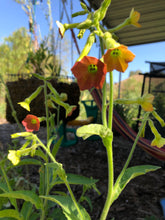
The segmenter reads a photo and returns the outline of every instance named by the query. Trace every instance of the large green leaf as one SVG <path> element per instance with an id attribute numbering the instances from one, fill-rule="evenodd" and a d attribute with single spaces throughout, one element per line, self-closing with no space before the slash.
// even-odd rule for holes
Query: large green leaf
<path id="1" fill-rule="evenodd" d="M 52 212 L 49 214 L 50 218 L 51 216 L 53 220 L 55 215 L 56 217 L 56 219 L 61 220 L 66 220 L 66 218 L 64 214 L 63 213 L 62 209 L 58 208 L 53 208 Z"/>
<path id="2" fill-rule="evenodd" d="M 54 202 L 59 205 L 62 209 L 64 214 L 68 220 L 81 220 L 81 219 L 77 210 L 72 200 L 69 196 L 56 196 L 58 195 L 54 196 L 53 195 L 51 196 L 41 196 L 41 198 L 45 198 L 46 199 Z M 91 220 L 91 219 L 89 215 L 86 211 L 82 206 L 78 204 L 80 210 L 83 216 L 84 220 Z"/>
<path id="3" fill-rule="evenodd" d="M 42 165 L 41 161 L 37 160 L 38 159 L 29 158 L 27 159 L 25 159 L 21 160 L 17 166 L 26 165 L 38 165 L 38 166 Z"/>
<path id="4" fill-rule="evenodd" d="M 162 167 L 150 165 L 139 165 L 141 166 L 136 166 L 128 168 L 126 170 L 124 174 L 120 180 L 119 182 L 117 179 L 115 186 L 114 185 L 113 196 L 113 201 L 115 201 L 126 186 L 132 179 L 138 176 L 143 175 L 149 172 L 154 171 L 161 168 Z"/>
<path id="5" fill-rule="evenodd" d="M 21 211 L 22 216 L 24 216 L 24 219 L 27 220 L 28 220 L 30 215 L 31 215 L 33 205 L 32 204 L 32 203 L 25 201 L 24 201 Z"/>
<path id="6" fill-rule="evenodd" d="M 110 137 L 112 137 L 112 133 L 109 128 L 105 127 L 104 125 L 98 124 L 88 124 L 90 125 L 85 125 L 77 129 L 76 133 L 78 137 L 83 137 L 81 138 L 86 139 L 93 135 L 98 135 L 103 139 Z"/>
<path id="7" fill-rule="evenodd" d="M 37 209 L 41 209 L 42 208 L 42 204 L 41 200 L 38 196 L 38 195 L 31 191 L 26 190 L 28 191 L 13 191 L 1 194 L 0 193 L 0 197 L 5 197 L 19 199 L 23 199 L 23 200 L 31 202 L 32 204 L 36 206 Z"/>
<path id="8" fill-rule="evenodd" d="M 4 219 L 5 218 L 6 220 L 6 217 L 10 217 L 10 219 L 12 215 L 12 219 L 15 218 L 13 219 L 24 220 L 23 216 L 19 214 L 19 212 L 13 209 L 7 209 L 5 210 L 0 211 L 0 220 L 1 218 Z"/>
<path id="9" fill-rule="evenodd" d="M 91 178 L 90 178 L 83 176 L 75 174 L 67 173 L 67 179 L 69 184 L 84 185 L 91 185 L 91 186 L 95 184 L 97 181 L 98 183 L 98 180 Z M 58 177 L 57 177 L 52 184 L 54 185 L 56 184 L 60 184 L 65 183 Z"/>

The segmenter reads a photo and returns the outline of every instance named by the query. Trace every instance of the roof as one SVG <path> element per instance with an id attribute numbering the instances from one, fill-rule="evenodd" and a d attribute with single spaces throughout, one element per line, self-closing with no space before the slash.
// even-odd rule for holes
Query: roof
<path id="1" fill-rule="evenodd" d="M 129 26 L 124 28 L 116 33 L 119 38 L 120 43 L 124 44 L 128 46 L 143 44 L 156 42 L 165 41 L 165 0 L 112 0 L 112 2 L 109 8 L 105 18 L 103 22 L 104 22 L 104 25 L 108 27 L 106 28 L 111 28 L 116 26 L 124 21 L 124 19 L 128 17 L 133 7 L 135 11 L 139 11 L 141 15 L 139 23 L 143 26 L 141 28 L 137 28 L 133 26 Z M 101 4 L 102 0 L 87 0 L 90 4 L 91 8 L 95 9 L 99 8 L 100 4 Z"/>

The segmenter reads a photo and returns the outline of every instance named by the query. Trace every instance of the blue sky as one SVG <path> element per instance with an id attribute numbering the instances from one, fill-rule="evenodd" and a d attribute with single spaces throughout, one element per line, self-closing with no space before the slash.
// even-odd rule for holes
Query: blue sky
<path id="1" fill-rule="evenodd" d="M 24 26 L 28 29 L 28 17 L 25 13 L 20 4 L 17 3 L 13 0 L 0 0 L 0 43 L 2 43 L 4 38 L 10 35 L 16 30 Z M 141 70 L 142 74 L 149 71 L 149 64 L 145 63 L 145 61 L 153 61 L 158 62 L 165 61 L 165 42 L 160 42 L 158 43 L 148 44 L 144 45 L 134 46 L 128 47 L 136 56 L 133 62 L 129 64 L 129 66 L 126 72 L 122 74 L 122 80 L 128 78 L 130 71 Z M 42 37 L 46 36 L 48 32 L 48 25 L 44 15 L 44 11 L 46 7 L 45 0 L 43 0 L 42 4 L 36 6 L 36 20 L 39 25 L 41 32 Z M 53 25 L 57 32 L 55 21 L 59 19 L 59 0 L 52 0 L 52 11 L 54 24 Z M 79 0 L 73 0 L 73 13 L 82 9 L 79 5 Z M 92 51 L 90 53 L 91 56 L 95 56 L 97 57 L 99 53 L 97 47 L 92 47 Z M 82 49 L 85 42 L 84 37 L 82 40 L 78 40 L 79 47 Z M 69 16 L 70 14 L 70 0 L 67 0 L 68 4 L 66 5 Z M 114 82 L 117 82 L 119 76 L 118 72 L 115 72 L 114 77 Z M 66 16 L 63 17 L 63 23 L 67 22 Z M 70 38 L 70 33 L 66 33 L 68 38 Z M 74 60 L 76 60 L 78 56 L 74 55 Z M 77 22 L 77 18 L 72 21 Z M 67 64 L 70 65 L 72 64 Z"/>

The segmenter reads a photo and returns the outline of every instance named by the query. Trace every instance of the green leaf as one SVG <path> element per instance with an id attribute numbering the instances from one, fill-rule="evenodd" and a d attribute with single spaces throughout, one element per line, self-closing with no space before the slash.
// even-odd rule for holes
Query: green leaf
<path id="1" fill-rule="evenodd" d="M 87 202 L 89 206 L 91 211 L 92 211 L 93 208 L 91 200 L 88 196 L 82 196 L 80 201 L 79 202 L 87 201 L 85 202 Z"/>
<path id="2" fill-rule="evenodd" d="M 103 139 L 107 138 L 108 137 L 112 137 L 112 133 L 109 128 L 105 127 L 104 125 L 98 124 L 88 124 L 90 125 L 85 125 L 79 128 L 78 128 L 76 133 L 78 137 L 83 137 L 81 138 L 86 139 L 93 135 L 98 135 Z"/>
<path id="3" fill-rule="evenodd" d="M 35 155 L 41 158 L 45 161 L 47 161 L 47 155 L 39 148 L 38 148 L 35 153 Z"/>
<path id="4" fill-rule="evenodd" d="M 0 193 L 0 197 L 5 197 L 19 199 L 23 199 L 23 200 L 31 202 L 37 209 L 41 209 L 42 208 L 42 204 L 40 198 L 39 199 L 38 195 L 31 191 L 25 190 L 27 191 L 13 191 L 1 194 Z"/>
<path id="5" fill-rule="evenodd" d="M 29 219 L 32 220 L 36 220 L 40 219 L 40 214 L 35 212 L 34 214 L 33 212 Z"/>
<path id="6" fill-rule="evenodd" d="M 0 183 L 0 189 L 4 192 L 6 193 L 10 191 L 9 190 L 6 184 L 5 184 L 1 182 Z M 9 199 L 11 203 L 14 207 L 16 206 L 16 202 L 13 198 L 9 198 Z M 1 200 L 2 200 L 2 199 L 1 198 Z"/>
<path id="7" fill-rule="evenodd" d="M 64 214 L 63 215 L 62 209 L 58 208 L 54 208 L 52 212 L 50 214 L 50 218 L 52 216 L 54 220 L 54 216 L 57 216 L 55 217 L 59 220 L 67 220 Z"/>
<path id="8" fill-rule="evenodd" d="M 75 174 L 68 173 L 66 174 L 67 176 L 67 180 L 69 184 L 82 185 L 86 186 L 88 188 L 93 188 L 99 195 L 100 193 L 97 188 L 95 184 L 99 181 L 96 179 L 90 178 L 83 176 Z M 56 179 L 50 183 L 50 187 L 51 189 L 54 185 L 59 184 L 64 184 L 64 182 L 58 177 L 56 177 Z"/>
<path id="9" fill-rule="evenodd" d="M 69 196 L 41 196 L 41 198 L 45 198 L 46 199 L 54 202 L 58 204 L 62 209 L 64 214 L 67 218 L 69 220 L 77 220 L 81 219 L 74 204 L 72 200 Z M 78 205 L 83 216 L 85 220 L 91 220 L 90 216 L 89 215 L 86 211 L 82 206 L 78 204 Z"/>
<path id="10" fill-rule="evenodd" d="M 41 80 L 45 81 L 45 77 L 35 73 L 32 74 L 32 75 L 37 78 Z"/>
<path id="11" fill-rule="evenodd" d="M 38 166 L 42 165 L 41 161 L 40 161 L 36 159 L 30 158 L 26 159 L 21 160 L 17 166 L 26 165 L 38 165 Z M 14 165 L 14 167 L 15 167 L 15 166 Z"/>
<path id="12" fill-rule="evenodd" d="M 32 207 L 33 207 L 32 203 L 25 201 L 23 204 L 21 211 L 22 217 L 23 215 L 25 220 L 31 219 L 29 218 L 32 211 Z"/>
<path id="13" fill-rule="evenodd" d="M 53 145 L 52 155 L 55 157 L 61 145 L 63 139 L 63 135 L 57 142 L 58 143 L 55 143 L 54 147 Z"/>
<path id="14" fill-rule="evenodd" d="M 51 191 L 53 195 L 54 194 L 63 196 L 67 196 L 67 193 L 66 193 L 62 191 Z"/>
<path id="15" fill-rule="evenodd" d="M 13 209 L 8 209 L 0 211 L 0 218 L 4 218 L 3 219 L 7 217 L 10 217 L 13 216 L 11 217 L 19 220 L 24 220 L 23 216 L 20 215 L 19 212 Z"/>
<path id="16" fill-rule="evenodd" d="M 90 178 L 83 176 L 75 174 L 67 173 L 67 179 L 69 184 L 82 185 L 91 185 L 91 186 L 95 184 L 97 181 L 98 183 L 98 180 L 91 178 Z M 61 178 L 57 177 L 54 182 L 54 186 L 56 184 L 60 184 L 64 183 L 59 179 Z"/>
<path id="17" fill-rule="evenodd" d="M 136 166 L 128 168 L 127 168 L 125 172 L 119 181 L 117 179 L 115 186 L 114 185 L 113 196 L 113 201 L 115 201 L 126 186 L 132 179 L 138 176 L 143 175 L 149 172 L 154 171 L 161 168 L 162 167 L 150 165 L 139 165 L 141 166 Z"/>

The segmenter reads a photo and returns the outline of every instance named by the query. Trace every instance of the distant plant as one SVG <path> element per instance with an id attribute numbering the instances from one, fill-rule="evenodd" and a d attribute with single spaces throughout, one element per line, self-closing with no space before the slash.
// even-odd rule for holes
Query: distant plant
<path id="1" fill-rule="evenodd" d="M 46 45 L 46 43 L 44 42 L 42 42 L 39 47 L 38 50 L 29 52 L 28 57 L 28 59 L 26 63 L 26 68 L 31 70 L 31 72 L 41 74 L 39 75 L 52 76 L 58 76 L 60 75 L 61 67 L 58 60 L 57 61 L 57 57 L 51 53 L 51 52 Z"/>

